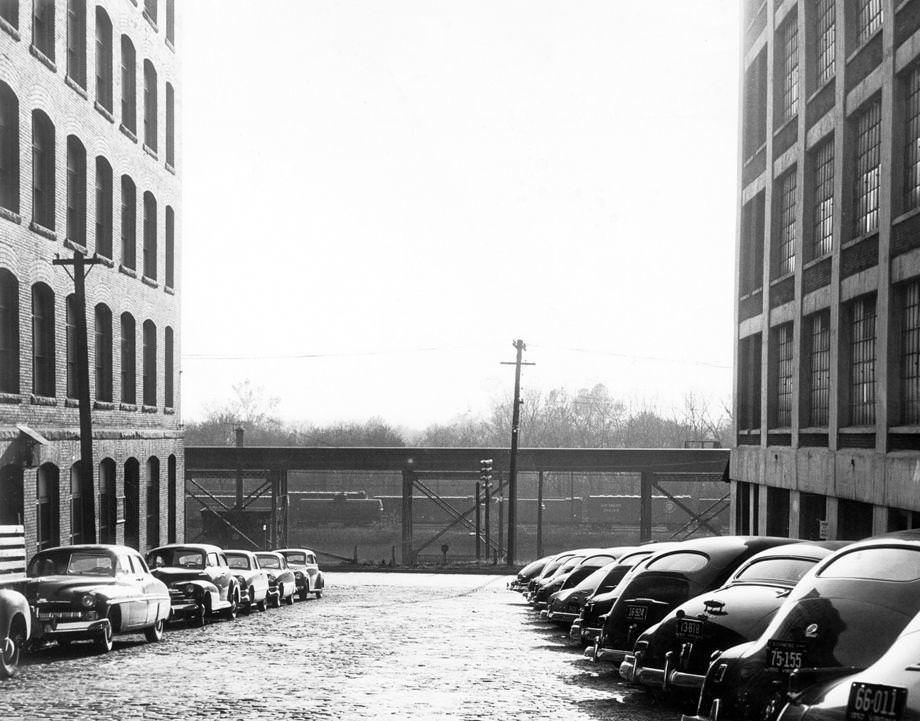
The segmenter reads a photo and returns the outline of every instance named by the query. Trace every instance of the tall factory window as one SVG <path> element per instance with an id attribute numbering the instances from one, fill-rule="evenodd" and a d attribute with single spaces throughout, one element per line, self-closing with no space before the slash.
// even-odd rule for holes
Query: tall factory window
<path id="1" fill-rule="evenodd" d="M 82 88 L 86 88 L 86 0 L 67 0 L 67 76 Z"/>
<path id="2" fill-rule="evenodd" d="M 58 467 L 51 463 L 45 463 L 38 469 L 36 488 L 36 530 L 37 550 L 41 550 L 59 545 L 59 489 L 60 475 Z"/>
<path id="3" fill-rule="evenodd" d="M 54 294 L 50 287 L 41 282 L 32 286 L 32 338 L 33 360 L 33 393 L 39 396 L 54 397 L 56 393 L 55 388 L 55 327 Z"/>
<path id="4" fill-rule="evenodd" d="M 166 0 L 166 39 L 171 45 L 175 46 L 175 13 L 174 0 Z"/>
<path id="5" fill-rule="evenodd" d="M 782 177 L 778 183 L 776 202 L 776 226 L 778 230 L 778 242 L 776 254 L 775 276 L 781 276 L 795 271 L 796 234 L 796 172 L 794 167 Z"/>
<path id="6" fill-rule="evenodd" d="M 113 344 L 112 327 L 112 314 L 107 305 L 100 303 L 95 306 L 95 396 L 97 400 L 104 402 L 111 402 L 113 397 L 112 390 L 112 348 Z"/>
<path id="7" fill-rule="evenodd" d="M 920 424 L 920 281 L 915 280 L 905 286 L 901 294 L 901 404 L 901 420 L 903 424 L 916 425 Z"/>
<path id="8" fill-rule="evenodd" d="M 48 59 L 53 62 L 55 58 L 55 0 L 33 0 L 33 24 L 32 45 Z"/>
<path id="9" fill-rule="evenodd" d="M 157 202 L 151 191 L 145 191 L 144 196 L 143 246 L 143 273 L 146 278 L 157 279 Z"/>
<path id="10" fill-rule="evenodd" d="M 15 276 L 8 269 L 0 268 L 0 392 L 9 393 L 19 393 L 20 389 L 19 368 L 19 284 Z"/>
<path id="11" fill-rule="evenodd" d="M 156 26 L 158 13 L 158 5 L 157 0 L 144 0 L 144 14 L 153 25 Z"/>
<path id="12" fill-rule="evenodd" d="M 95 180 L 96 188 L 95 221 L 95 253 L 111 260 L 112 256 L 113 195 L 113 175 L 111 166 L 105 158 L 97 155 Z"/>
<path id="13" fill-rule="evenodd" d="M 798 64 L 798 40 L 797 17 L 794 12 L 783 24 L 778 33 L 775 46 L 776 58 L 776 75 L 778 82 L 776 86 L 776 113 L 777 125 L 781 125 L 790 120 L 797 114 L 799 95 Z"/>
<path id="14" fill-rule="evenodd" d="M 159 508 L 160 482 L 160 462 L 156 456 L 151 456 L 148 460 L 146 466 L 146 531 L 148 548 L 159 546 L 159 521 L 160 517 Z"/>
<path id="15" fill-rule="evenodd" d="M 157 402 L 156 375 L 156 368 L 157 352 L 156 325 L 150 320 L 146 320 L 143 325 L 143 404 L 149 406 L 156 406 Z"/>
<path id="16" fill-rule="evenodd" d="M 739 382 L 740 386 L 738 390 L 739 406 L 739 429 L 748 430 L 759 430 L 761 425 L 760 417 L 761 403 L 761 334 L 756 334 L 745 338 L 740 341 L 739 355 Z"/>
<path id="17" fill-rule="evenodd" d="M 113 109 L 113 66 L 112 55 L 113 51 L 112 38 L 112 24 L 110 18 L 102 7 L 96 6 L 96 99 L 99 104 L 111 113 Z"/>
<path id="18" fill-rule="evenodd" d="M 122 110 L 121 122 L 125 129 L 136 134 L 136 55 L 134 46 L 128 36 L 121 35 L 121 58 L 122 98 L 121 102 Z"/>
<path id="19" fill-rule="evenodd" d="M 806 341 L 809 357 L 808 380 L 809 384 L 807 425 L 814 427 L 824 427 L 828 426 L 830 390 L 830 347 L 829 314 L 826 310 L 810 316 L 808 320 L 808 337 Z"/>
<path id="20" fill-rule="evenodd" d="M 812 154 L 813 188 L 813 194 L 812 257 L 816 258 L 830 253 L 833 247 L 834 171 L 834 142 L 832 137 L 819 146 Z"/>
<path id="21" fill-rule="evenodd" d="M 906 104 L 905 150 L 904 154 L 905 166 L 904 211 L 920 207 L 920 64 L 908 74 L 906 85 L 907 95 Z"/>
<path id="22" fill-rule="evenodd" d="M 869 39 L 883 24 L 883 0 L 857 0 L 856 4 L 857 26 L 857 43 L 860 44 Z"/>
<path id="23" fill-rule="evenodd" d="M 167 206 L 165 213 L 165 286 L 168 288 L 175 288 L 175 250 L 174 246 L 175 224 L 175 215 L 171 206 Z"/>
<path id="24" fill-rule="evenodd" d="M 121 213 L 122 265 L 129 269 L 136 269 L 136 215 L 137 211 L 136 204 L 136 187 L 132 179 L 128 175 L 123 175 L 121 181 Z"/>
<path id="25" fill-rule="evenodd" d="M 19 25 L 19 0 L 0 0 L 0 17 L 4 20 L 11 26 L 18 29 Z"/>
<path id="26" fill-rule="evenodd" d="M 121 401 L 126 404 L 132 405 L 136 403 L 136 325 L 133 316 L 125 311 L 121 316 Z"/>
<path id="27" fill-rule="evenodd" d="M 166 163 L 174 168 L 175 165 L 175 109 L 174 90 L 172 84 L 166 82 Z"/>
<path id="28" fill-rule="evenodd" d="M 767 82 L 767 64 L 765 49 L 755 58 L 745 72 L 743 95 L 743 152 L 745 161 L 750 158 L 766 143 Z"/>
<path id="29" fill-rule="evenodd" d="M 67 213 L 66 217 L 67 225 L 67 239 L 73 243 L 82 246 L 86 246 L 86 152 L 83 145 L 76 136 L 70 135 L 67 139 Z"/>
<path id="30" fill-rule="evenodd" d="M 153 151 L 157 151 L 157 73 L 150 60 L 144 60 L 144 144 Z"/>
<path id="31" fill-rule="evenodd" d="M 773 343 L 775 344 L 773 353 L 774 391 L 774 398 L 775 408 L 773 416 L 773 427 L 787 428 L 791 426 L 793 367 L 793 326 L 791 322 L 777 327 L 773 331 Z"/>
<path id="32" fill-rule="evenodd" d="M 742 295 L 747 295 L 762 287 L 763 279 L 764 233 L 765 226 L 764 207 L 765 194 L 761 192 L 743 206 L 742 210 L 740 288 Z"/>
<path id="33" fill-rule="evenodd" d="M 81 472 L 81 462 L 73 463 L 70 470 L 71 510 L 71 525 L 70 544 L 95 543 L 95 524 L 93 491 L 91 474 L 86 480 Z"/>
<path id="34" fill-rule="evenodd" d="M 66 297 L 65 303 L 66 309 L 65 325 L 66 393 L 67 398 L 75 399 L 79 397 L 78 388 L 77 357 L 77 331 L 78 311 L 76 297 L 73 293 Z"/>
<path id="35" fill-rule="evenodd" d="M 164 397 L 164 406 L 171 409 L 174 405 L 174 336 L 172 328 L 168 326 L 165 328 L 164 347 Z"/>
<path id="36" fill-rule="evenodd" d="M 11 89 L 6 83 L 0 82 L 0 206 L 15 213 L 19 213 L 19 106 L 18 99 Z"/>
<path id="37" fill-rule="evenodd" d="M 35 223 L 51 231 L 55 230 L 55 129 L 47 115 L 39 110 L 33 110 L 32 117 L 33 204 L 33 219 Z"/>
<path id="38" fill-rule="evenodd" d="M 850 425 L 870 425 L 875 423 L 875 413 L 876 309 L 874 296 L 865 296 L 852 302 L 849 306 L 849 324 L 850 396 Z"/>
<path id="39" fill-rule="evenodd" d="M 878 229 L 879 196 L 881 167 L 880 161 L 881 137 L 880 133 L 881 115 L 881 101 L 877 99 L 868 104 L 856 119 L 856 172 L 854 192 L 855 202 L 855 218 L 854 237 L 872 233 Z"/>
<path id="40" fill-rule="evenodd" d="M 832 78 L 835 74 L 836 37 L 835 8 L 835 0 L 817 0 L 814 10 L 816 44 L 815 49 L 816 54 L 815 58 L 816 86 L 819 87 Z"/>

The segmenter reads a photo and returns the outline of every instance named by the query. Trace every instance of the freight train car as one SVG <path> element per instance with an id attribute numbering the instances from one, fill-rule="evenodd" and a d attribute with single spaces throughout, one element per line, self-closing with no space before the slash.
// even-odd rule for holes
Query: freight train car
<path id="1" fill-rule="evenodd" d="M 582 517 L 583 498 L 543 498 L 543 506 L 542 521 L 544 525 L 573 525 L 579 523 Z M 519 523 L 530 525 L 537 523 L 537 499 L 520 499 L 517 508 L 517 519 Z"/>
<path id="2" fill-rule="evenodd" d="M 583 519 L 585 523 L 593 525 L 624 526 L 639 525 L 641 516 L 641 497 L 637 495 L 598 495 L 585 497 L 583 507 Z M 679 528 L 690 517 L 667 496 L 652 496 L 652 523 L 670 528 Z M 683 504 L 692 509 L 696 507 L 696 503 L 691 496 L 676 496 Z"/>

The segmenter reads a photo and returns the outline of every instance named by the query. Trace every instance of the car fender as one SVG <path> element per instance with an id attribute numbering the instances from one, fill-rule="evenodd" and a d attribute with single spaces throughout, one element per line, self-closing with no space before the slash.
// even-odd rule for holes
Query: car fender
<path id="1" fill-rule="evenodd" d="M 6 638 L 9 634 L 13 620 L 21 616 L 26 626 L 26 639 L 31 638 L 31 611 L 25 596 L 18 592 L 10 589 L 0 589 L 0 639 Z"/>

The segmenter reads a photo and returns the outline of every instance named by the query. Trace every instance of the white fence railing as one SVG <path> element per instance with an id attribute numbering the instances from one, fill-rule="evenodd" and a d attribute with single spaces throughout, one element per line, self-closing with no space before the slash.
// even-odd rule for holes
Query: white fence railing
<path id="1" fill-rule="evenodd" d="M 26 560 L 25 555 L 24 526 L 0 526 L 0 577 L 11 575 L 23 575 L 25 571 Z"/>

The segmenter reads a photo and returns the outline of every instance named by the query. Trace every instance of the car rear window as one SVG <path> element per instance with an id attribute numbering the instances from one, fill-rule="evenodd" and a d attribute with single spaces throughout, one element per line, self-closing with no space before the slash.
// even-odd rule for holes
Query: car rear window
<path id="1" fill-rule="evenodd" d="M 289 563 L 299 564 L 303 564 L 307 563 L 305 554 L 297 552 L 289 552 L 283 554 Z"/>
<path id="2" fill-rule="evenodd" d="M 250 569 L 250 562 L 248 557 L 242 554 L 226 554 L 228 565 L 231 569 Z"/>
<path id="3" fill-rule="evenodd" d="M 258 557 L 260 564 L 263 568 L 274 569 L 281 569 L 281 564 L 278 558 L 274 556 L 268 555 L 258 555 Z"/>
<path id="4" fill-rule="evenodd" d="M 910 548 L 881 546 L 861 549 L 848 552 L 831 561 L 818 575 L 824 578 L 846 578 L 906 582 L 920 580 L 920 550 Z"/>
<path id="5" fill-rule="evenodd" d="M 811 559 L 791 558 L 770 558 L 757 561 L 742 569 L 733 580 L 751 582 L 778 582 L 795 584 L 815 565 L 816 561 Z"/>
<path id="6" fill-rule="evenodd" d="M 599 568 L 608 564 L 616 560 L 613 556 L 605 555 L 586 557 L 581 563 L 582 566 L 587 566 Z"/>
<path id="7" fill-rule="evenodd" d="M 697 571 L 703 568 L 707 565 L 709 559 L 705 554 L 694 552 L 678 552 L 665 555 L 650 562 L 646 568 L 647 570 L 658 571 L 687 573 Z"/>

